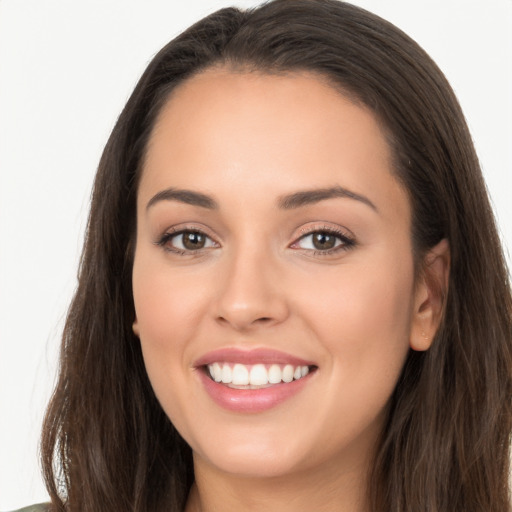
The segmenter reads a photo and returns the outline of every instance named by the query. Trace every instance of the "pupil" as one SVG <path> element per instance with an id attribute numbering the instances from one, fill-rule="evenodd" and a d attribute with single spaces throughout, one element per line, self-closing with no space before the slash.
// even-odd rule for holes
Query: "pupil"
<path id="1" fill-rule="evenodd" d="M 324 233 L 316 233 L 313 237 L 313 244 L 316 249 L 323 250 L 332 249 L 335 245 L 335 237 L 331 235 Z"/>
<path id="2" fill-rule="evenodd" d="M 183 244 L 185 248 L 193 250 L 199 249 L 204 247 L 205 243 L 205 238 L 202 234 L 194 232 L 188 232 L 183 235 Z"/>

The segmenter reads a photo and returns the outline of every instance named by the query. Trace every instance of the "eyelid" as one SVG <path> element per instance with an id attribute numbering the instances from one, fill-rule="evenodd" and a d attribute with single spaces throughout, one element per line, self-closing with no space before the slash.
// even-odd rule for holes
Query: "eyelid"
<path id="1" fill-rule="evenodd" d="M 307 227 L 302 227 L 300 230 L 300 235 L 295 237 L 295 239 L 289 247 L 297 250 L 302 251 L 306 254 L 310 254 L 322 256 L 327 256 L 332 255 L 340 251 L 346 251 L 356 246 L 356 239 L 354 234 L 346 228 L 338 225 L 334 226 L 323 223 L 318 224 L 313 224 Z M 306 249 L 297 246 L 300 241 L 316 233 L 325 233 L 334 236 L 342 242 L 329 249 Z"/>
<path id="2" fill-rule="evenodd" d="M 302 252 L 309 255 L 329 256 L 341 251 L 345 251 L 353 248 L 356 244 L 356 240 L 354 234 L 346 228 L 338 225 L 328 225 L 325 223 L 317 223 L 301 227 L 299 234 L 295 236 L 294 240 L 288 247 Z M 213 234 L 209 228 L 203 225 L 199 225 L 195 224 L 181 224 L 169 227 L 164 230 L 153 243 L 163 248 L 169 252 L 181 255 L 196 255 L 221 246 L 217 236 Z M 167 247 L 169 241 L 183 233 L 187 232 L 198 233 L 203 235 L 211 241 L 213 245 L 196 249 L 182 249 L 178 247 Z M 341 242 L 329 249 L 319 249 L 298 247 L 299 242 L 309 236 L 311 236 L 316 233 L 325 233 L 335 237 Z"/>
<path id="3" fill-rule="evenodd" d="M 194 255 L 215 248 L 220 247 L 220 244 L 216 236 L 212 234 L 210 229 L 203 225 L 193 224 L 179 224 L 179 225 L 168 227 L 161 233 L 153 243 L 158 246 L 160 246 L 169 252 L 181 255 Z M 213 242 L 214 246 L 205 247 L 197 249 L 181 249 L 177 247 L 168 247 L 166 245 L 169 241 L 183 233 L 198 233 L 204 236 Z"/>

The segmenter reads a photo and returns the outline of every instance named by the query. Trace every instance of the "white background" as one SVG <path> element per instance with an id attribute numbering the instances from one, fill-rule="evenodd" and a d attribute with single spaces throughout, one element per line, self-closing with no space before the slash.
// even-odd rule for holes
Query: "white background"
<path id="1" fill-rule="evenodd" d="M 38 438 L 43 411 L 55 378 L 57 350 L 65 312 L 73 290 L 93 175 L 103 146 L 119 112 L 148 61 L 162 45 L 203 15 L 230 4 L 229 0 L 186 0 L 139 0 L 0 0 L 0 511 L 47 499 L 38 470 Z M 393 22 L 418 41 L 440 65 L 456 90 L 472 131 L 493 201 L 505 244 L 512 249 L 512 17 L 512 0 L 355 0 L 358 4 Z M 242 8 L 258 4 L 257 0 L 233 1 Z"/>

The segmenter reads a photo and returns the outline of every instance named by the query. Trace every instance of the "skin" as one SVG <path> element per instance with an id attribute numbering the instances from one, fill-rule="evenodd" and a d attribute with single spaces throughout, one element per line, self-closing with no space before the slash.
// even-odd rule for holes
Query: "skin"
<path id="1" fill-rule="evenodd" d="M 406 192 L 392 174 L 390 149 L 376 120 L 370 111 L 351 102 L 319 77 L 309 74 L 267 75 L 212 68 L 178 86 L 163 109 L 151 137 L 138 193 L 137 235 L 133 275 L 133 290 L 136 312 L 134 331 L 140 338 L 147 372 L 162 407 L 193 450 L 196 481 L 190 495 L 187 511 L 276 510 L 364 511 L 366 475 L 389 400 L 409 349 L 427 350 L 440 318 L 441 300 L 423 278 L 415 279 L 410 230 L 411 209 Z M 206 392 L 193 362 L 209 351 L 228 347 L 274 349 L 314 362 L 317 368 L 301 391 L 278 406 L 255 414 L 228 411 L 215 404 Z M 333 197 L 288 209 L 278 206 L 282 197 L 299 191 L 342 187 L 361 197 Z M 213 209 L 155 196 L 170 187 L 206 194 L 218 205 Z M 448 264 L 446 243 L 429 253 L 429 269 L 438 282 L 445 282 Z M 201 231 L 207 235 L 205 248 L 195 252 L 181 250 L 182 236 L 164 236 L 184 229 Z M 337 251 L 315 251 L 310 232 L 335 231 Z"/>

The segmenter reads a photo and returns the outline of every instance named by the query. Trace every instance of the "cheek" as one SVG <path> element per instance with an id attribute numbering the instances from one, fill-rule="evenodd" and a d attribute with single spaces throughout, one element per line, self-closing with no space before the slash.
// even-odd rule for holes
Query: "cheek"
<path id="1" fill-rule="evenodd" d="M 318 325 L 325 326 L 325 332 L 339 333 L 347 344 L 355 346 L 371 342 L 375 338 L 391 342 L 397 338 L 403 339 L 404 334 L 408 332 L 410 324 L 414 291 L 414 284 L 412 256 L 407 259 L 397 258 L 395 252 L 382 250 L 383 254 L 378 257 L 373 256 L 367 265 L 363 258 L 352 265 L 341 266 L 336 275 L 329 273 L 317 276 L 316 287 L 308 286 L 308 290 L 317 289 L 316 297 L 311 297 L 307 308 L 314 308 L 317 316 L 322 317 Z"/>
<path id="2" fill-rule="evenodd" d="M 390 397 L 395 387 L 409 350 L 409 334 L 412 309 L 412 267 L 395 270 L 388 265 L 386 273 L 369 269 L 364 272 L 344 272 L 338 281 L 339 285 L 323 294 L 322 300 L 304 302 L 304 311 L 309 311 L 309 324 L 315 331 L 315 336 L 324 346 L 326 357 L 323 365 L 330 377 L 324 413 L 326 429 L 332 439 L 338 439 L 340 421 L 344 424 L 346 438 L 350 439 L 371 425 L 379 425 Z"/>
<path id="3" fill-rule="evenodd" d="M 194 278 L 178 276 L 169 272 L 168 265 L 160 264 L 152 258 L 144 258 L 144 254 L 138 254 L 134 262 L 133 277 L 133 291 L 138 330 L 144 362 L 148 376 L 156 396 L 166 413 L 178 430 L 186 435 L 189 429 L 188 424 L 182 420 L 188 417 L 193 423 L 198 419 L 193 410 L 189 410 L 190 390 L 189 380 L 191 372 L 190 344 L 196 336 L 199 318 L 203 315 L 204 291 Z M 183 401 L 183 395 L 188 399 Z"/>
<path id="4" fill-rule="evenodd" d="M 174 390 L 185 389 L 184 380 L 191 371 L 190 342 L 195 338 L 199 323 L 198 319 L 203 315 L 204 291 L 196 279 L 186 273 L 170 272 L 169 265 L 157 258 L 140 251 L 135 258 L 133 270 L 133 292 L 136 316 L 136 325 L 140 340 L 146 370 L 157 397 L 165 408 L 168 415 L 179 416 L 181 412 L 167 409 L 169 404 L 173 409 L 180 406 L 173 398 Z"/>
<path id="5" fill-rule="evenodd" d="M 201 317 L 204 311 L 205 297 L 205 289 L 202 285 L 201 280 L 191 275 L 170 272 L 166 265 L 145 264 L 142 260 L 135 261 L 133 275 L 133 290 L 137 322 L 142 344 L 152 345 L 155 350 L 177 350 L 188 339 L 192 338 L 195 329 L 198 325 L 197 319 Z"/>
<path id="6" fill-rule="evenodd" d="M 376 394 L 380 396 L 380 391 L 389 395 L 393 390 L 409 349 L 409 339 L 413 306 L 413 268 L 411 262 L 405 265 L 382 264 L 366 268 L 344 268 L 335 281 L 326 277 L 324 287 L 318 278 L 315 289 L 323 291 L 316 294 L 302 294 L 302 310 L 309 320 L 308 325 L 314 332 L 315 337 L 323 344 L 329 357 L 327 364 L 332 367 L 332 372 L 341 380 L 352 383 L 351 387 L 355 393 L 359 389 L 362 395 L 373 389 Z M 332 282 L 336 282 L 336 286 L 332 287 Z M 297 291 L 297 297 L 302 292 Z"/>

